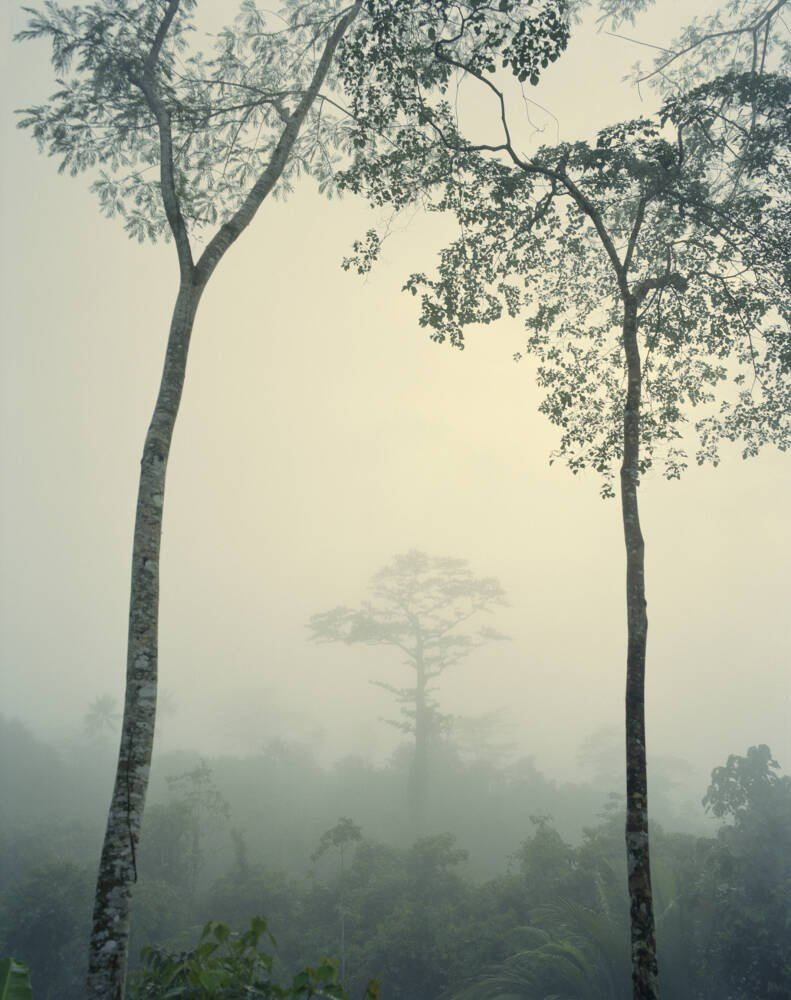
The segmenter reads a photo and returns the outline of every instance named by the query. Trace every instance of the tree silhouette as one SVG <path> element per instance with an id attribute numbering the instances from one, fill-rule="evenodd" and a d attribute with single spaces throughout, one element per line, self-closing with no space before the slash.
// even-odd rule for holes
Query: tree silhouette
<path id="1" fill-rule="evenodd" d="M 340 817 L 335 826 L 327 830 L 321 835 L 317 847 L 311 855 L 311 859 L 315 865 L 327 852 L 333 849 L 338 850 L 338 882 L 339 892 L 338 911 L 340 927 L 340 981 L 342 985 L 346 983 L 346 918 L 347 914 L 345 852 L 350 845 L 362 841 L 362 829 L 347 817 Z"/>
<path id="2" fill-rule="evenodd" d="M 391 723 L 414 736 L 414 755 L 411 773 L 409 801 L 414 828 L 420 835 L 425 827 L 429 777 L 430 745 L 439 733 L 442 721 L 435 696 L 436 682 L 446 670 L 489 642 L 507 638 L 491 627 L 482 627 L 476 632 L 465 631 L 463 626 L 473 618 L 505 604 L 505 594 L 497 579 L 475 577 L 465 560 L 434 557 L 414 550 L 396 558 L 373 576 L 370 586 L 372 600 L 364 602 L 357 610 L 342 606 L 312 616 L 308 625 L 313 641 L 392 646 L 404 655 L 403 663 L 414 673 L 414 684 L 401 687 L 378 681 L 373 682 L 391 693 L 399 706 L 401 718 Z"/>

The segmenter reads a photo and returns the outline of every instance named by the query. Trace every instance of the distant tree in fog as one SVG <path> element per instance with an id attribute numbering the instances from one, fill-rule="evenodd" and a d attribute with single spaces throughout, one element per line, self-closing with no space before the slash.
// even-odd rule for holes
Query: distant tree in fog
<path id="1" fill-rule="evenodd" d="M 415 550 L 396 558 L 373 576 L 369 588 L 373 599 L 354 609 L 343 606 L 312 616 L 308 625 L 313 641 L 390 646 L 404 654 L 403 664 L 414 673 L 414 683 L 403 687 L 380 681 L 373 682 L 391 693 L 399 706 L 401 718 L 391 723 L 414 737 L 414 753 L 409 794 L 410 811 L 416 832 L 422 833 L 425 824 L 428 790 L 430 746 L 438 734 L 443 720 L 435 698 L 436 683 L 443 673 L 488 642 L 507 638 L 489 626 L 473 632 L 463 627 L 474 618 L 506 603 L 504 590 L 495 578 L 475 577 L 466 560 L 432 557 Z"/>
<path id="2" fill-rule="evenodd" d="M 340 927 L 340 980 L 343 985 L 346 979 L 346 925 L 347 907 L 345 895 L 346 863 L 345 853 L 347 848 L 362 841 L 362 832 L 360 827 L 347 817 L 340 817 L 336 825 L 322 834 L 316 849 L 311 856 L 314 865 L 328 852 L 334 849 L 338 851 L 338 883 L 339 891 L 338 912 Z"/>
<path id="3" fill-rule="evenodd" d="M 517 726 L 503 709 L 467 716 L 454 715 L 449 721 L 450 737 L 463 760 L 479 763 L 485 763 L 492 766 L 500 766 L 512 758 L 518 748 L 518 743 L 513 737 Z"/>
<path id="4" fill-rule="evenodd" d="M 726 996 L 741 1000 L 757 997 L 778 1000 L 791 995 L 791 950 L 788 945 L 791 922 L 791 776 L 783 775 L 768 745 L 751 746 L 744 756 L 730 754 L 725 765 L 715 768 L 703 804 L 716 818 L 727 822 L 718 832 L 716 845 L 709 855 L 697 889 L 715 902 L 708 915 L 706 948 L 700 959 L 707 977 L 722 976 L 718 991 L 705 996 Z"/>

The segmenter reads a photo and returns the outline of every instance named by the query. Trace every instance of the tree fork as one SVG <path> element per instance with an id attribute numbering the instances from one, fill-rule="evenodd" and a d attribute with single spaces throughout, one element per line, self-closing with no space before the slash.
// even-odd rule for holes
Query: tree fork
<path id="1" fill-rule="evenodd" d="M 645 671 L 647 632 L 644 556 L 644 542 L 640 526 L 638 502 L 641 385 L 642 379 L 640 355 L 637 337 L 639 296 L 627 295 L 624 301 L 623 340 L 627 365 L 628 387 L 624 418 L 623 458 L 620 473 L 621 498 L 626 558 L 627 627 L 628 637 L 625 709 L 626 719 L 626 840 L 630 913 L 633 1000 L 658 1000 L 658 971 L 650 867 L 647 798 L 647 777 L 645 735 Z"/>

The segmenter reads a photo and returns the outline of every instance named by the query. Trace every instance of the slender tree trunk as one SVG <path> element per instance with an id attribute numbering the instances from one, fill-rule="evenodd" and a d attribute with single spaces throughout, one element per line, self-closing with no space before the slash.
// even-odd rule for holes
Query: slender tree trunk
<path id="1" fill-rule="evenodd" d="M 421 654 L 416 665 L 417 669 L 415 699 L 415 744 L 412 774 L 412 815 L 414 832 L 417 838 L 423 836 L 425 832 L 428 780 L 428 713 L 426 701 L 426 677 Z"/>
<path id="2" fill-rule="evenodd" d="M 156 84 L 156 68 L 161 49 L 179 6 L 179 0 L 169 0 L 141 76 L 128 72 L 130 82 L 141 90 L 157 123 L 160 142 L 160 180 L 164 208 L 177 250 L 181 279 L 173 314 L 158 397 L 145 440 L 140 474 L 133 547 L 125 704 L 116 777 L 100 863 L 90 944 L 87 989 L 89 1000 L 124 1000 L 131 892 L 137 877 L 137 853 L 152 752 L 156 709 L 158 638 L 159 562 L 166 467 L 183 388 L 189 344 L 196 312 L 203 289 L 224 254 L 245 230 L 282 175 L 305 120 L 325 80 L 339 42 L 363 5 L 357 0 L 338 21 L 326 41 L 311 80 L 288 119 L 268 163 L 234 215 L 222 224 L 194 265 L 187 227 L 182 214 L 174 176 L 170 112 L 161 99 Z"/>
<path id="3" fill-rule="evenodd" d="M 341 954 L 340 959 L 340 981 L 343 986 L 346 980 L 346 957 L 345 934 L 345 877 L 344 854 L 344 845 L 340 844 L 340 928 L 341 932 L 340 949 Z"/>
<path id="4" fill-rule="evenodd" d="M 624 301 L 623 338 L 627 364 L 628 388 L 624 419 L 624 441 L 623 460 L 620 472 L 622 513 L 627 561 L 626 581 L 628 642 L 626 692 L 626 840 L 630 913 L 633 1000 L 658 1000 L 658 976 L 649 853 L 644 687 L 647 632 L 644 563 L 644 543 L 640 526 L 638 505 L 640 409 L 642 375 L 637 333 L 637 299 L 630 295 Z"/>
<path id="5" fill-rule="evenodd" d="M 159 562 L 167 462 L 183 387 L 190 339 L 202 286 L 182 280 L 173 312 L 159 392 L 145 440 L 141 463 L 133 544 L 125 702 L 117 769 L 98 875 L 89 957 L 88 996 L 92 1000 L 124 1000 L 132 884 L 137 880 L 137 851 L 148 783 L 155 724 L 157 684 L 159 580 Z"/>

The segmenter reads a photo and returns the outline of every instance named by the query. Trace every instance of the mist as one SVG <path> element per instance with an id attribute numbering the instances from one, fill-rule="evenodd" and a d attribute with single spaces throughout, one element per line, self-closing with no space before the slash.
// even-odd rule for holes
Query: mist
<path id="1" fill-rule="evenodd" d="M 415 860 L 406 800 L 411 744 L 390 689 L 412 685 L 411 668 L 393 645 L 310 641 L 310 617 L 338 606 L 361 607 L 376 573 L 410 551 L 466 561 L 473 576 L 498 580 L 507 601 L 476 616 L 469 630 L 490 626 L 508 638 L 482 645 L 441 673 L 434 698 L 447 724 L 431 761 L 425 836 L 452 834 L 464 857 L 445 861 L 465 885 L 535 875 L 541 866 L 523 845 L 565 843 L 569 852 L 622 841 L 625 648 L 623 530 L 617 500 L 601 500 L 599 477 L 550 460 L 560 435 L 541 412 L 533 362 L 513 360 L 527 339 L 519 317 L 468 328 L 463 352 L 431 341 L 404 283 L 414 271 L 428 271 L 457 228 L 451 218 L 412 210 L 398 216 L 370 275 L 341 269 L 353 243 L 388 217 L 349 193 L 327 200 L 303 177 L 233 247 L 204 295 L 192 338 L 187 378 L 169 462 L 160 569 L 158 715 L 141 859 L 141 918 L 133 924 L 131 954 L 150 942 L 193 946 L 187 932 L 209 918 L 241 926 L 263 902 L 289 969 L 320 954 L 339 954 L 332 916 L 319 931 L 299 924 L 294 899 L 338 878 L 332 850 L 311 863 L 322 833 L 349 816 L 395 871 Z M 72 897 L 89 900 L 112 788 L 124 695 L 130 561 L 141 448 L 155 398 L 177 275 L 172 244 L 140 245 L 99 212 L 85 180 L 59 175 L 15 124 L 13 111 L 43 100 L 54 88 L 45 45 L 8 44 L 2 75 L 2 302 L 0 600 L 2 676 L 2 878 L 7 913 L 14 889 L 46 864 L 73 864 Z M 651 468 L 640 482 L 649 625 L 646 704 L 649 785 L 660 858 L 676 857 L 673 836 L 715 840 L 722 822 L 701 804 L 715 767 L 766 744 L 783 775 L 791 762 L 788 463 L 774 448 L 744 461 L 738 445 L 725 444 L 719 467 L 691 465 L 678 482 Z M 623 81 L 641 52 L 635 42 L 600 30 L 590 11 L 533 93 L 539 142 L 590 140 L 609 123 L 656 111 L 658 96 Z M 365 951 L 362 916 L 349 932 L 354 966 L 347 984 L 361 995 L 363 970 L 381 975 L 384 997 L 437 997 L 454 984 L 417 971 L 404 984 Z M 165 844 L 164 825 L 189 808 L 201 841 L 192 869 L 166 871 L 144 842 Z M 623 35 L 667 45 L 699 7 L 661 0 Z M 272 874 L 255 906 L 240 901 L 244 858 Z M 80 953 L 71 982 L 40 972 L 36 997 L 79 996 Z M 214 31 L 235 13 L 234 3 L 198 12 L 198 25 Z M 21 6 L 8 3 L 1 13 L 6 40 L 27 22 Z M 89 902 L 75 918 L 75 940 L 88 933 Z M 454 967 L 459 982 L 480 971 L 472 959 Z"/>

